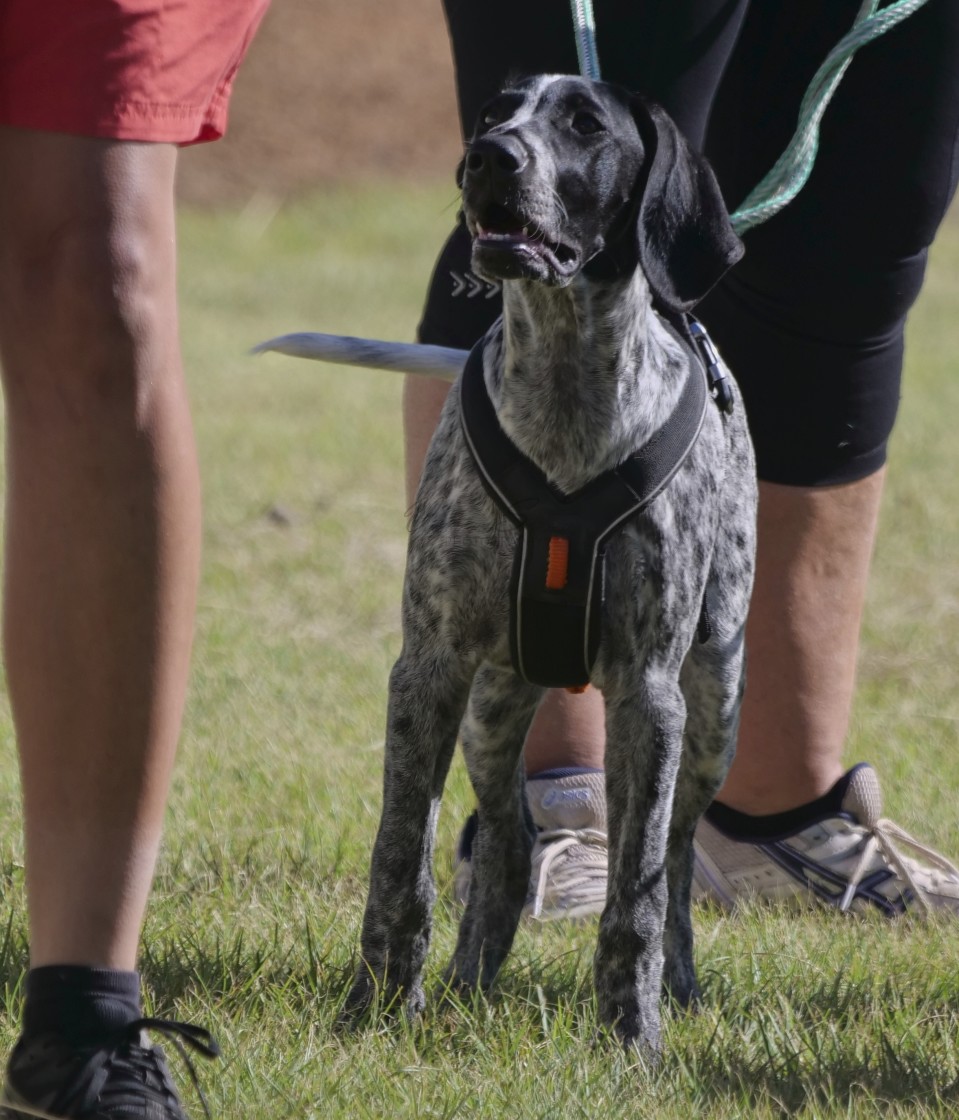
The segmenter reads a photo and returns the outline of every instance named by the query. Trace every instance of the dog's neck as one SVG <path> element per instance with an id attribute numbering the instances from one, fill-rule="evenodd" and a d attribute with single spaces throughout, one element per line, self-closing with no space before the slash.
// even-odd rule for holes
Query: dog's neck
<path id="1" fill-rule="evenodd" d="M 687 356 L 653 310 L 646 278 L 638 270 L 629 279 L 598 284 L 582 276 L 563 289 L 526 281 L 503 282 L 504 318 L 487 339 L 485 375 L 492 402 L 504 431 L 526 456 L 533 461 L 562 492 L 572 493 L 606 470 L 616 466 L 645 443 L 670 414 L 683 387 Z"/>

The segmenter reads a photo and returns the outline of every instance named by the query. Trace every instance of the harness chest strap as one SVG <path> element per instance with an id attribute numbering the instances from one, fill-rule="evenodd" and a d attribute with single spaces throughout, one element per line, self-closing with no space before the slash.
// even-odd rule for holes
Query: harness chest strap
<path id="1" fill-rule="evenodd" d="M 547 687 L 581 688 L 588 684 L 599 645 L 604 589 L 604 543 L 661 492 L 688 456 L 702 427 L 707 404 L 706 371 L 699 354 L 674 327 L 675 333 L 694 356 L 681 396 L 672 414 L 643 447 L 618 467 L 599 476 L 578 491 L 567 496 L 551 485 L 542 471 L 521 453 L 501 428 L 485 385 L 482 339 L 471 351 L 461 378 L 461 418 L 466 441 L 488 493 L 519 529 L 510 585 L 510 651 L 514 669 L 524 680 Z"/>

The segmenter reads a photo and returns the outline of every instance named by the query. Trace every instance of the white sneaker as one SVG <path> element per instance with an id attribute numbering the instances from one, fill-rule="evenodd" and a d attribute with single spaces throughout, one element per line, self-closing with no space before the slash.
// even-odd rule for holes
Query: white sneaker
<path id="1" fill-rule="evenodd" d="M 527 796 L 532 816 L 538 831 L 534 844 L 529 892 L 523 916 L 541 920 L 579 919 L 600 913 L 605 905 L 608 861 L 606 824 L 605 779 L 601 771 L 582 771 L 527 779 Z M 471 874 L 470 854 L 476 826 L 474 814 L 466 824 L 460 839 L 454 876 L 454 896 L 461 904 L 466 902 Z"/>
<path id="2" fill-rule="evenodd" d="M 530 890 L 523 915 L 540 920 L 578 919 L 601 913 L 605 905 L 608 869 L 605 776 L 602 771 L 584 771 L 556 777 L 534 776 L 527 781 L 527 796 L 532 817 L 538 831 L 533 850 Z"/>
<path id="3" fill-rule="evenodd" d="M 729 908 L 742 898 L 815 902 L 845 911 L 865 911 L 874 907 L 890 917 L 909 911 L 947 911 L 959 915 L 959 869 L 939 853 L 916 840 L 890 820 L 881 817 L 882 798 L 877 774 L 868 764 L 858 764 L 841 779 L 845 787 L 839 809 L 795 831 L 759 842 L 737 839 L 720 829 L 708 815 L 699 822 L 695 837 L 693 899 L 707 899 Z"/>

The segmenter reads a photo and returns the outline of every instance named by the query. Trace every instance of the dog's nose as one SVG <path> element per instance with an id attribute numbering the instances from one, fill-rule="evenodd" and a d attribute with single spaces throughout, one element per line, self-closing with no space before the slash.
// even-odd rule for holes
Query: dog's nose
<path id="1" fill-rule="evenodd" d="M 493 181 L 511 179 L 518 175 L 525 167 L 528 161 L 526 152 L 519 139 L 508 134 L 495 137 L 484 137 L 471 142 L 465 160 L 465 173 L 474 177 L 488 174 Z"/>

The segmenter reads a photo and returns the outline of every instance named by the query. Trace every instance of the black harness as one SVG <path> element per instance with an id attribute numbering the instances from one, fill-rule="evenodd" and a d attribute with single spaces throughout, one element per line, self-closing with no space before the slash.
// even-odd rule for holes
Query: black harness
<path id="1" fill-rule="evenodd" d="M 641 511 L 664 489 L 688 456 L 701 430 L 710 393 L 723 412 L 732 407 L 732 394 L 706 332 L 697 321 L 685 318 L 680 322 L 667 323 L 693 357 L 676 409 L 640 450 L 617 467 L 600 475 L 574 494 L 565 495 L 550 484 L 543 472 L 520 452 L 500 426 L 484 382 L 482 340 L 472 349 L 461 377 L 461 416 L 466 441 L 487 491 L 519 530 L 510 586 L 510 651 L 514 669 L 524 680 L 547 687 L 582 688 L 588 684 L 599 645 L 604 595 L 604 545 L 633 515 Z M 704 614 L 700 624 L 700 637 L 708 623 Z"/>

